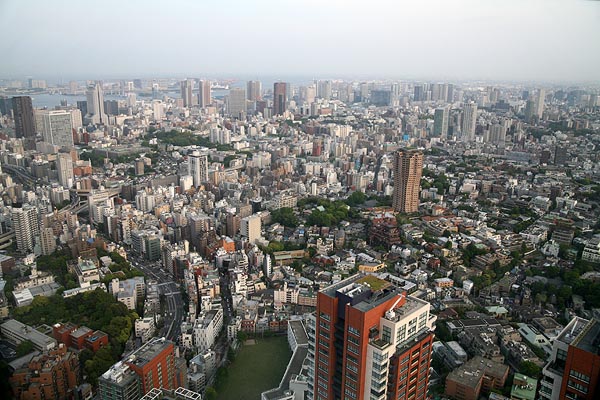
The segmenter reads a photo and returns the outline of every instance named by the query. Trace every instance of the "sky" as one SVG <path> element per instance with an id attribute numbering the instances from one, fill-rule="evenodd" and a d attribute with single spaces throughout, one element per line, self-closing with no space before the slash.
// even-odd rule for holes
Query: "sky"
<path id="1" fill-rule="evenodd" d="M 499 81 L 600 82 L 600 1 L 588 0 L 235 0 L 102 0 L 0 0 L 0 78 L 88 79 L 170 77 L 288 78 L 293 76 L 315 78 L 430 79 L 492 80 Z"/>

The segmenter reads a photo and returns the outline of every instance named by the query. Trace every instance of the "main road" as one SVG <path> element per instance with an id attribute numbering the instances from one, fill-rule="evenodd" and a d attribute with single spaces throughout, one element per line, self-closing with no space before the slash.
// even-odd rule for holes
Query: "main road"
<path id="1" fill-rule="evenodd" d="M 159 334 L 160 337 L 164 337 L 171 341 L 178 342 L 181 332 L 181 324 L 187 311 L 184 308 L 184 303 L 181 294 L 179 285 L 172 280 L 169 273 L 162 269 L 159 262 L 150 262 L 139 257 L 131 256 L 133 266 L 141 271 L 145 274 L 147 279 L 152 279 L 158 282 L 158 286 L 160 298 L 164 298 L 165 303 L 164 320 L 164 325 Z"/>

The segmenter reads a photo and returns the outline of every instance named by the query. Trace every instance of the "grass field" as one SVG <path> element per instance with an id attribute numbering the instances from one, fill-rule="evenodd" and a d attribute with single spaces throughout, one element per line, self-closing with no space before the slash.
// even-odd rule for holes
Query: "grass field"
<path id="1" fill-rule="evenodd" d="M 226 381 L 218 391 L 218 400 L 260 400 L 261 392 L 278 386 L 282 378 L 291 355 L 286 336 L 258 339 L 254 345 L 244 345 L 233 362 L 228 369 L 228 376 Z"/>

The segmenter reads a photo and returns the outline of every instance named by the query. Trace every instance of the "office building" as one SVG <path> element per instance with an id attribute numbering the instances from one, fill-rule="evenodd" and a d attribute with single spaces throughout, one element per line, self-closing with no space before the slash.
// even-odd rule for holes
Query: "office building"
<path id="1" fill-rule="evenodd" d="M 434 123 L 433 136 L 436 137 L 447 138 L 448 128 L 449 111 L 448 107 L 443 107 L 435 109 L 434 118 Z"/>
<path id="2" fill-rule="evenodd" d="M 288 99 L 288 84 L 284 82 L 274 82 L 273 101 L 273 115 L 282 115 L 286 110 L 287 103 Z"/>
<path id="3" fill-rule="evenodd" d="M 314 399 L 408 399 L 419 400 L 427 398 L 435 316 L 430 315 L 430 303 L 408 295 L 393 283 L 374 276 L 358 274 L 337 283 L 319 292 L 317 297 L 315 355 Z"/>
<path id="4" fill-rule="evenodd" d="M 394 210 L 404 213 L 413 213 L 418 211 L 420 188 L 420 183 L 423 166 L 423 154 L 418 151 L 400 150 L 395 153 L 394 160 L 394 170 L 393 168 L 394 180 L 393 203 Z"/>
<path id="5" fill-rule="evenodd" d="M 59 182 L 63 187 L 68 188 L 72 187 L 74 175 L 73 170 L 73 164 L 71 155 L 67 153 L 59 153 L 57 157 L 56 164 Z"/>
<path id="6" fill-rule="evenodd" d="M 35 137 L 35 125 L 33 109 L 31 97 L 27 96 L 18 96 L 12 98 L 12 105 L 15 128 L 15 134 L 17 138 L 31 138 Z"/>
<path id="7" fill-rule="evenodd" d="M 191 79 L 186 79 L 186 80 L 180 82 L 181 96 L 182 100 L 183 98 L 183 106 L 186 107 L 191 107 L 194 105 L 193 102 L 193 93 L 194 81 Z"/>
<path id="8" fill-rule="evenodd" d="M 228 111 L 229 115 L 235 118 L 240 118 L 240 116 L 246 112 L 246 92 L 244 88 L 232 88 L 229 93 L 227 100 Z"/>
<path id="9" fill-rule="evenodd" d="M 32 252 L 35 246 L 35 238 L 39 235 L 40 231 L 37 208 L 28 204 L 26 204 L 21 207 L 13 207 L 11 216 L 13 229 L 15 233 L 15 238 L 18 252 L 27 253 Z"/>
<path id="10" fill-rule="evenodd" d="M 248 81 L 247 84 L 247 99 L 250 101 L 258 101 L 262 99 L 262 85 L 260 81 Z"/>
<path id="11" fill-rule="evenodd" d="M 474 141 L 475 139 L 476 126 L 477 116 L 477 104 L 472 102 L 471 102 L 464 105 L 463 111 L 462 124 L 462 135 L 463 141 Z"/>
<path id="12" fill-rule="evenodd" d="M 580 317 L 574 317 L 553 342 L 552 353 L 542 372 L 542 377 L 538 394 L 540 399 L 545 400 L 572 399 L 591 400 L 600 398 L 600 344 L 600 322 L 595 319 L 588 320 Z"/>
<path id="13" fill-rule="evenodd" d="M 40 243 L 41 251 L 42 255 L 51 255 L 56 249 L 56 238 L 52 228 L 42 228 L 40 235 Z"/>
<path id="14" fill-rule="evenodd" d="M 250 243 L 254 244 L 256 240 L 260 238 L 262 225 L 261 219 L 259 215 L 254 214 L 254 215 L 249 216 L 241 219 L 240 231 L 241 235 L 247 238 Z"/>
<path id="15" fill-rule="evenodd" d="M 25 341 L 30 341 L 35 349 L 39 351 L 45 351 L 53 349 L 57 347 L 57 341 L 54 339 L 42 333 L 30 326 L 13 319 L 9 319 L 0 326 L 0 331 L 5 338 L 12 344 L 17 345 Z"/>
<path id="16" fill-rule="evenodd" d="M 104 103 L 104 98 L 102 86 L 99 82 L 87 88 L 86 92 L 87 104 L 87 116 L 91 123 L 96 124 L 108 124 L 107 115 L 105 114 Z"/>
<path id="17" fill-rule="evenodd" d="M 195 150 L 192 154 L 188 155 L 188 173 L 193 179 L 193 185 L 197 187 L 204 183 L 208 181 L 208 160 L 206 154 L 202 154 Z"/>
<path id="18" fill-rule="evenodd" d="M 200 79 L 199 84 L 198 105 L 201 107 L 206 107 L 210 105 L 212 100 L 211 97 L 211 82 L 206 80 L 201 80 Z"/>

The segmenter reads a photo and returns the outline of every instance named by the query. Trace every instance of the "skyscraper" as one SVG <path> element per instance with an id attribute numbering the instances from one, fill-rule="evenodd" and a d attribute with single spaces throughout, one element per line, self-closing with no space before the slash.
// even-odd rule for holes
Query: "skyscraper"
<path id="1" fill-rule="evenodd" d="M 395 153 L 393 174 L 394 174 L 393 206 L 395 211 L 406 213 L 413 213 L 418 211 L 419 202 L 420 182 L 422 174 L 423 162 L 423 155 L 420 151 L 400 150 Z"/>
<path id="2" fill-rule="evenodd" d="M 236 118 L 240 118 L 240 114 L 246 112 L 246 92 L 244 88 L 232 88 L 229 93 L 227 98 L 228 112 L 232 117 Z"/>
<path id="3" fill-rule="evenodd" d="M 183 100 L 183 106 L 186 107 L 192 107 L 193 105 L 193 91 L 194 81 L 191 79 L 186 79 L 186 80 L 180 82 L 181 93 L 181 97 Z"/>
<path id="4" fill-rule="evenodd" d="M 42 125 L 42 134 L 45 142 L 64 147 L 73 147 L 73 135 L 72 116 L 71 112 L 64 110 L 42 110 L 40 114 Z"/>
<path id="5" fill-rule="evenodd" d="M 539 89 L 536 100 L 536 114 L 540 120 L 543 115 L 544 108 L 545 102 L 545 90 L 543 89 Z"/>
<path id="6" fill-rule="evenodd" d="M 206 154 L 202 154 L 195 150 L 192 154 L 188 155 L 188 174 L 193 177 L 193 183 L 195 187 L 199 186 L 203 183 L 208 181 L 208 160 Z"/>
<path id="7" fill-rule="evenodd" d="M 323 81 L 318 81 L 317 84 L 317 97 L 327 100 L 330 100 L 332 95 L 332 85 L 331 81 L 327 80 Z"/>
<path id="8" fill-rule="evenodd" d="M 87 113 L 89 118 L 93 124 L 107 124 L 108 120 L 104 109 L 104 101 L 103 90 L 101 84 L 97 82 L 95 85 L 89 86 L 86 92 L 87 104 Z"/>
<path id="9" fill-rule="evenodd" d="M 261 100 L 262 96 L 261 94 L 262 90 L 262 85 L 260 81 L 248 81 L 247 84 L 247 99 L 251 101 L 256 101 Z"/>
<path id="10" fill-rule="evenodd" d="M 15 237 L 17 246 L 17 250 L 23 253 L 27 253 L 33 251 L 35 244 L 35 237 L 39 235 L 40 231 L 39 223 L 38 219 L 37 208 L 27 204 L 20 207 L 13 207 L 11 216 L 12 222 L 12 227 L 15 233 Z"/>
<path id="11" fill-rule="evenodd" d="M 288 97 L 287 89 L 288 87 L 287 83 L 283 82 L 274 82 L 273 101 L 273 115 L 282 115 L 286 110 L 286 108 Z"/>
<path id="12" fill-rule="evenodd" d="M 476 126 L 477 116 L 477 103 L 471 102 L 464 105 L 463 111 L 462 126 L 462 133 L 463 141 L 474 141 L 475 137 Z"/>
<path id="13" fill-rule="evenodd" d="M 449 112 L 448 107 L 444 107 L 435 109 L 434 118 L 434 124 L 433 135 L 436 137 L 446 138 L 448 131 L 448 122 Z"/>
<path id="14" fill-rule="evenodd" d="M 35 137 L 35 126 L 32 102 L 29 96 L 12 97 L 12 104 L 15 126 L 15 133 L 17 138 L 31 138 Z"/>
<path id="15" fill-rule="evenodd" d="M 66 188 L 70 188 L 73 184 L 73 176 L 74 178 L 73 169 L 73 164 L 71 155 L 67 153 L 59 153 L 56 162 L 59 183 Z"/>
<path id="16" fill-rule="evenodd" d="M 206 107 L 210 105 L 212 100 L 211 99 L 211 82 L 206 80 L 200 80 L 199 82 L 199 86 L 198 103 L 201 108 Z"/>
<path id="17" fill-rule="evenodd" d="M 357 274 L 318 292 L 317 299 L 315 349 L 314 399 L 410 399 L 419 400 L 427 398 L 427 393 L 435 317 L 429 314 L 430 306 L 426 301 L 407 295 L 392 282 L 370 275 Z"/>

